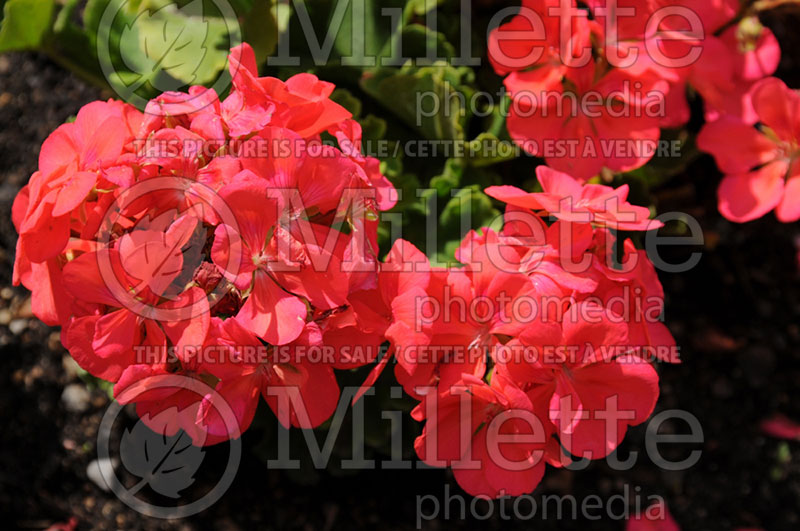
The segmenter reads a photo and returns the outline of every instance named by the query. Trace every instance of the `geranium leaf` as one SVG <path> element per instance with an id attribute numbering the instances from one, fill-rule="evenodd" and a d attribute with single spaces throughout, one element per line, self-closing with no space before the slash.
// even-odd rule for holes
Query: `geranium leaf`
<path id="1" fill-rule="evenodd" d="M 2 22 L 0 22 L 0 53 L 13 50 L 36 49 L 41 44 L 43 39 L 50 29 L 55 4 L 53 0 L 8 0 L 4 5 Z"/>

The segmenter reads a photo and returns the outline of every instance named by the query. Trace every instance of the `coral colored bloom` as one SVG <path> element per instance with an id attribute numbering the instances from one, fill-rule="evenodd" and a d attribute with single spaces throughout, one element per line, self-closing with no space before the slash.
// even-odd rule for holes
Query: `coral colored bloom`
<path id="1" fill-rule="evenodd" d="M 412 244 L 406 240 L 398 239 L 394 243 L 381 268 L 376 289 L 357 291 L 350 296 L 359 326 L 363 330 L 376 332 L 390 342 L 390 350 L 386 352 L 380 362 L 374 368 L 363 384 L 362 391 L 373 384 L 394 355 L 398 362 L 395 374 L 402 376 L 413 373 L 416 369 L 415 361 L 406 354 L 406 350 L 427 345 L 430 338 L 423 328 L 418 311 L 418 304 L 427 298 L 427 292 L 432 274 L 428 258 Z"/>
<path id="2" fill-rule="evenodd" d="M 335 86 L 306 73 L 285 81 L 258 77 L 253 50 L 245 44 L 230 51 L 233 90 L 222 102 L 213 90 L 192 86 L 187 93 L 167 92 L 149 102 L 144 114 L 120 102 L 94 102 L 81 109 L 75 122 L 60 126 L 43 144 L 39 167 L 13 203 L 12 220 L 19 234 L 13 280 L 32 290 L 32 312 L 48 324 L 62 326 L 62 341 L 76 361 L 94 376 L 118 383 L 114 391 L 159 431 L 186 430 L 197 444 L 215 444 L 241 433 L 224 422 L 211 398 L 180 389 L 149 389 L 147 382 L 171 374 L 217 390 L 231 405 L 241 429 L 247 428 L 261 393 L 285 425 L 312 427 L 324 422 L 335 409 L 339 394 L 333 369 L 359 366 L 374 361 L 385 333 L 394 336 L 391 314 L 378 324 L 358 302 L 361 292 L 373 293 L 378 286 L 377 212 L 392 207 L 397 199 L 393 186 L 381 173 L 378 161 L 360 153 L 361 130 L 348 111 L 329 98 Z M 289 402 L 288 410 L 271 391 L 299 389 L 306 405 Z M 200 346 L 237 353 L 215 364 L 196 351 Z M 248 355 L 278 346 L 292 351 L 286 360 L 273 350 L 258 359 Z M 324 349 L 326 356 L 319 364 L 305 358 L 311 347 Z M 329 131 L 340 146 L 323 144 L 319 135 Z M 366 355 L 345 349 L 359 337 Z M 236 351 L 236 341 L 251 351 Z"/>
<path id="3" fill-rule="evenodd" d="M 284 127 L 294 131 L 304 138 L 310 138 L 351 117 L 350 112 L 328 98 L 335 88 L 334 84 L 320 80 L 314 75 L 305 73 L 294 75 L 285 82 L 273 77 L 257 77 L 255 55 L 250 45 L 244 43 L 232 49 L 229 58 L 234 87 L 243 99 L 243 109 L 247 112 L 253 112 L 252 108 L 263 109 L 274 108 L 269 121 L 270 125 Z"/>
<path id="4" fill-rule="evenodd" d="M 559 82 L 553 88 L 543 86 L 538 79 L 522 74 L 517 78 L 506 78 L 505 85 L 513 99 L 507 123 L 510 136 L 531 155 L 543 157 L 549 166 L 586 180 L 598 174 L 604 167 L 621 172 L 633 170 L 646 164 L 655 154 L 657 142 L 660 138 L 659 115 L 668 86 L 666 82 L 653 76 L 635 77 L 623 69 L 612 70 L 603 75 L 599 74 L 594 63 L 590 63 L 563 83 Z"/>
<path id="5" fill-rule="evenodd" d="M 231 91 L 224 99 L 202 86 L 163 94 L 149 103 L 144 114 L 122 103 L 99 102 L 83 107 L 75 123 L 62 126 L 44 143 L 39 168 L 14 202 L 11 219 L 20 234 L 13 280 L 32 289 L 32 311 L 47 323 L 62 326 L 62 342 L 79 364 L 93 375 L 113 382 L 116 399 L 133 405 L 146 424 L 165 435 L 184 430 L 198 446 L 238 437 L 251 425 L 262 398 L 285 427 L 317 428 L 332 416 L 341 396 L 336 372 L 374 364 L 361 391 L 368 389 L 392 362 L 396 379 L 418 403 L 411 417 L 427 423 L 414 448 L 425 463 L 452 466 L 457 481 L 470 493 L 494 496 L 532 492 L 549 464 L 563 467 L 575 455 L 603 456 L 617 447 L 628 427 L 646 420 L 658 396 L 658 377 L 644 355 L 645 348 L 672 341 L 664 325 L 646 319 L 661 316 L 663 293 L 650 261 L 628 241 L 620 243 L 624 261 L 641 260 L 630 269 L 611 265 L 613 229 L 645 230 L 659 226 L 644 208 L 627 203 L 628 189 L 580 183 L 606 167 L 623 172 L 642 164 L 650 156 L 629 147 L 658 139 L 657 117 L 635 115 L 647 105 L 644 95 L 626 90 L 628 81 L 659 89 L 674 79 L 651 64 L 632 73 L 604 65 L 595 54 L 603 31 L 583 6 L 574 21 L 568 55 L 558 53 L 561 35 L 547 35 L 528 42 L 506 39 L 505 30 L 536 29 L 519 16 L 492 35 L 491 58 L 517 103 L 507 124 L 515 140 L 574 140 L 601 153 L 582 160 L 535 150 L 575 177 L 544 167 L 536 171 L 544 191 L 533 195 L 511 187 L 492 187 L 487 192 L 507 203 L 502 230 L 484 227 L 469 233 L 455 251 L 460 267 L 433 267 L 421 250 L 398 238 L 382 262 L 378 234 L 378 213 L 394 207 L 399 197 L 377 160 L 361 153 L 362 126 L 330 96 L 335 86 L 307 73 L 285 80 L 258 76 L 254 52 L 246 43 L 230 51 Z M 583 108 L 570 116 L 525 115 L 524 91 L 537 94 L 550 89 L 562 100 L 596 91 L 607 106 L 595 117 Z M 617 309 L 614 302 L 630 289 L 657 302 Z M 530 0 L 524 6 L 576 11 L 578 3 Z M 164 389 L 150 383 L 172 375 L 187 385 Z M 513 351 L 537 351 L 545 357 L 514 358 Z M 549 12 L 544 25 L 560 33 L 557 17 Z M 531 55 L 539 44 L 547 46 L 541 58 Z"/>
<path id="6" fill-rule="evenodd" d="M 680 528 L 668 510 L 665 503 L 663 501 L 657 501 L 648 507 L 642 514 L 630 517 L 627 521 L 625 531 L 680 531 Z"/>
<path id="7" fill-rule="evenodd" d="M 39 170 L 32 177 L 27 187 L 27 207 L 19 225 L 20 240 L 19 244 L 21 253 L 33 262 L 42 262 L 59 254 L 66 246 L 70 231 L 70 221 L 77 209 L 97 183 L 107 182 L 123 185 L 129 184 L 130 175 L 116 167 L 126 144 L 132 139 L 127 106 L 118 102 L 94 102 L 82 108 L 74 122 L 62 125 L 45 140 L 40 153 Z"/>
<path id="8" fill-rule="evenodd" d="M 134 403 L 137 414 L 143 422 L 155 432 L 170 437 L 182 429 L 190 436 L 194 445 L 199 446 L 214 444 L 232 438 L 236 438 L 239 434 L 232 434 L 223 438 L 214 437 L 198 420 L 202 401 L 207 391 L 207 384 L 203 379 L 209 376 L 195 363 L 187 363 L 187 368 L 178 374 L 165 364 L 150 364 L 142 363 L 128 366 L 114 385 L 114 397 L 122 404 Z M 174 385 L 164 385 L 154 389 L 152 383 L 159 378 L 166 380 L 173 377 Z"/>
<path id="9" fill-rule="evenodd" d="M 182 321 L 166 322 L 144 318 L 125 308 L 107 309 L 107 313 L 73 317 L 62 329 L 62 342 L 81 367 L 99 378 L 114 382 L 118 380 L 125 369 L 136 362 L 136 347 L 166 348 L 168 340 L 179 349 L 196 344 L 204 338 L 208 317 L 197 319 L 188 318 Z M 92 291 L 79 297 L 86 302 L 116 306 L 120 305 L 109 291 L 103 292 L 103 286 L 89 286 L 83 285 Z M 185 300 L 193 302 L 205 300 L 205 295 L 192 290 L 184 295 Z M 95 256 L 85 255 L 87 259 L 69 270 L 70 274 L 77 273 L 77 267 L 83 267 L 89 260 L 96 260 Z M 84 282 L 95 280 L 87 278 Z"/>
<path id="10" fill-rule="evenodd" d="M 233 319 L 228 319 L 218 323 L 209 344 L 220 346 L 225 354 L 225 363 L 218 363 L 208 367 L 209 372 L 220 379 L 216 389 L 222 397 L 232 408 L 241 431 L 248 428 L 254 416 L 260 394 L 265 399 L 285 427 L 296 426 L 306 428 L 316 427 L 329 418 L 336 408 L 339 396 L 339 388 L 332 369 L 329 365 L 309 360 L 305 354 L 307 347 L 320 345 L 323 338 L 317 324 L 309 323 L 292 345 L 279 351 L 265 348 L 258 338 Z M 224 436 L 228 430 L 217 408 L 207 401 L 199 414 L 212 435 Z"/>
<path id="11" fill-rule="evenodd" d="M 761 25 L 756 17 L 748 16 L 731 25 L 741 8 L 737 0 L 709 0 L 702 3 L 680 0 L 646 2 L 639 0 L 617 2 L 617 25 L 606 30 L 604 14 L 599 14 L 602 7 L 608 12 L 610 2 L 603 0 L 592 0 L 589 4 L 602 28 L 603 52 L 617 59 L 627 72 L 637 76 L 653 73 L 671 84 L 665 100 L 666 108 L 659 125 L 663 127 L 680 127 L 689 121 L 690 111 L 686 97 L 686 84 L 690 85 L 703 97 L 706 121 L 713 121 L 724 115 L 738 116 L 748 123 L 755 123 L 757 118 L 752 108 L 751 97 L 754 83 L 774 73 L 780 60 L 780 48 L 772 32 Z"/>
<path id="12" fill-rule="evenodd" d="M 705 125 L 698 136 L 697 143 L 700 149 L 713 155 L 718 166 L 725 176 L 718 190 L 719 210 L 727 219 L 737 222 L 746 222 L 759 218 L 774 209 L 779 221 L 790 222 L 800 219 L 800 96 L 776 78 L 768 78 L 759 83 L 754 91 L 753 102 L 760 126 L 756 128 L 739 119 L 729 116 Z"/>
<path id="13" fill-rule="evenodd" d="M 773 437 L 790 440 L 800 440 L 800 424 L 782 415 L 777 414 L 761 422 L 760 427 L 762 432 Z"/>
<path id="14" fill-rule="evenodd" d="M 536 211 L 545 211 L 561 220 L 578 223 L 589 223 L 624 230 L 651 230 L 663 226 L 661 222 L 649 220 L 649 209 L 632 205 L 627 202 L 628 186 L 624 185 L 616 189 L 607 186 L 594 184 L 583 184 L 569 175 L 540 165 L 536 170 L 537 176 L 543 189 L 543 193 L 527 193 L 513 186 L 495 186 L 485 189 L 486 194 L 511 205 Z"/>
<path id="15" fill-rule="evenodd" d="M 434 466 L 448 465 L 453 467 L 455 477 L 461 487 L 473 496 L 482 495 L 492 497 L 507 495 L 516 496 L 532 492 L 541 480 L 545 469 L 545 455 L 551 432 L 542 421 L 547 411 L 534 411 L 534 406 L 524 392 L 501 375 L 496 374 L 490 385 L 471 375 L 464 375 L 462 380 L 433 397 L 429 397 L 415 410 L 427 419 L 423 432 L 415 441 L 416 454 L 427 464 Z"/>
<path id="16" fill-rule="evenodd" d="M 476 249 L 485 248 L 481 251 L 487 254 L 494 263 L 506 270 L 523 273 L 528 276 L 537 294 L 565 296 L 574 292 L 583 293 L 590 293 L 596 289 L 597 283 L 593 276 L 584 274 L 587 268 L 582 268 L 577 260 L 572 262 L 572 258 L 588 251 L 587 242 L 580 239 L 570 239 L 575 244 L 568 249 L 562 248 L 560 238 L 562 229 L 578 227 L 587 231 L 591 242 L 591 226 L 587 224 L 579 226 L 562 222 L 546 227 L 540 217 L 526 210 L 515 211 L 515 207 L 509 206 L 506 211 L 507 215 L 511 212 L 525 215 L 522 219 L 531 220 L 536 228 L 532 232 L 530 224 L 518 222 L 507 222 L 500 234 L 486 227 L 479 232 L 473 231 L 466 236 L 456 253 L 457 258 L 461 263 L 469 264 Z M 579 264 L 573 271 L 569 263 Z"/>
<path id="17" fill-rule="evenodd" d="M 414 323 L 418 330 L 422 330 L 428 340 L 423 343 L 417 341 L 396 354 L 399 363 L 394 375 L 406 392 L 415 397 L 421 396 L 420 387 L 437 385 L 444 389 L 458 381 L 465 373 L 483 378 L 492 352 L 502 343 L 501 339 L 518 335 L 527 324 L 511 306 L 519 298 L 535 298 L 534 286 L 526 275 L 517 271 L 506 271 L 498 267 L 486 253 L 486 248 L 478 248 L 464 269 L 433 270 L 425 297 L 417 297 L 414 306 Z"/>
<path id="18" fill-rule="evenodd" d="M 544 322 L 529 326 L 520 336 L 521 345 L 537 348 L 538 360 L 515 360 L 500 365 L 501 372 L 523 389 L 534 404 L 546 403 L 549 416 L 562 446 L 574 456 L 598 459 L 609 455 L 621 442 L 628 427 L 644 422 L 652 412 L 658 397 L 658 376 L 650 364 L 629 352 L 627 325 L 609 310 L 593 303 L 577 303 L 564 315 L 562 323 Z"/>
<path id="19" fill-rule="evenodd" d="M 593 277 L 599 280 L 596 289 L 585 297 L 594 300 L 599 300 L 623 319 L 628 325 L 628 341 L 631 346 L 640 348 L 647 359 L 673 363 L 680 363 L 675 341 L 670 331 L 661 320 L 664 308 L 664 292 L 653 264 L 647 256 L 646 250 L 636 250 L 630 239 L 624 242 L 624 255 L 621 260 L 621 270 L 611 266 L 617 258 L 613 255 L 616 251 L 610 244 L 613 238 L 610 234 L 602 233 L 597 239 L 593 269 L 600 274 Z M 584 296 L 577 299 L 584 300 Z"/>
<path id="20" fill-rule="evenodd" d="M 229 184 L 219 192 L 225 201 L 237 206 L 235 214 L 238 227 L 219 225 L 216 229 L 211 255 L 214 262 L 228 277 L 237 288 L 250 293 L 236 317 L 241 324 L 269 343 L 279 345 L 289 343 L 298 337 L 304 329 L 308 308 L 300 297 L 284 290 L 280 282 L 294 273 L 293 259 L 299 258 L 302 251 L 302 245 L 277 224 L 277 211 L 275 202 L 267 199 L 267 183 L 255 178 Z M 234 271 L 229 271 L 226 265 L 232 262 L 237 265 Z"/>
<path id="21" fill-rule="evenodd" d="M 750 124 L 758 122 L 758 115 L 752 104 L 756 83 L 775 72 L 780 61 L 781 51 L 777 40 L 771 31 L 760 24 L 757 18 L 752 16 L 743 18 L 739 23 L 729 27 L 717 36 L 717 32 L 732 20 L 739 8 L 738 1 L 724 0 L 721 7 L 701 9 L 699 13 L 707 32 L 702 44 L 702 52 L 697 61 L 689 69 L 688 82 L 703 97 L 706 121 L 711 122 L 725 116 L 732 116 Z M 692 2 L 690 8 L 695 9 L 696 3 Z"/>
<path id="22" fill-rule="evenodd" d="M 493 31 L 489 38 L 489 56 L 495 71 L 505 77 L 504 84 L 512 99 L 507 125 L 511 138 L 530 154 L 544 158 L 548 165 L 585 180 L 597 174 L 605 167 L 618 171 L 628 171 L 644 165 L 655 153 L 655 143 L 660 138 L 659 122 L 663 114 L 665 96 L 669 91 L 668 77 L 643 52 L 634 64 L 618 68 L 601 58 L 617 45 L 598 20 L 591 20 L 589 10 L 576 8 L 576 2 L 531 1 L 523 3 L 522 11 L 509 22 Z M 642 31 L 624 27 L 615 31 L 625 46 L 641 35 Z M 572 27 L 564 27 L 564 20 L 569 20 Z M 637 15 L 643 11 L 637 5 Z M 682 79 L 677 74 L 672 81 Z"/>
<path id="23" fill-rule="evenodd" d="M 570 68 L 586 54 L 590 41 L 593 24 L 589 21 L 586 13 L 578 10 L 573 0 L 566 4 L 558 0 L 523 0 L 522 5 L 524 12 L 514 16 L 509 22 L 493 30 L 489 36 L 488 47 L 489 59 L 495 71 L 501 75 L 509 74 L 509 83 L 515 84 L 517 77 L 538 80 L 546 86 L 551 86 L 559 83 L 562 77 L 570 72 Z M 571 14 L 577 15 L 569 19 L 573 25 L 569 28 L 562 28 L 562 20 Z M 565 36 L 569 38 L 566 51 L 562 46 L 562 40 Z"/>

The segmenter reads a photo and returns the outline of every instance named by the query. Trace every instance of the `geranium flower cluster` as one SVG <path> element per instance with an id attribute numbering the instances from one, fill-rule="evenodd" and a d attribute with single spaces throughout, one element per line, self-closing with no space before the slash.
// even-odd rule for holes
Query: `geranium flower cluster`
<path id="1" fill-rule="evenodd" d="M 316 427 L 333 413 L 340 395 L 333 369 L 364 365 L 375 358 L 384 336 L 364 330 L 352 297 L 377 285 L 377 212 L 393 207 L 396 190 L 380 172 L 378 161 L 360 153 L 361 129 L 349 112 L 329 98 L 335 86 L 304 73 L 284 81 L 257 75 L 254 52 L 246 43 L 230 52 L 233 89 L 222 101 L 213 90 L 193 86 L 187 93 L 166 93 L 149 102 L 143 113 L 121 102 L 94 102 L 82 108 L 73 122 L 60 126 L 42 145 L 39 168 L 13 203 L 13 220 L 19 234 L 13 280 L 32 290 L 32 310 L 45 324 L 62 326 L 62 343 L 81 366 L 95 376 L 115 383 L 114 394 L 135 402 L 141 418 L 152 419 L 173 406 L 176 413 L 168 428 L 186 430 L 198 444 L 210 444 L 238 436 L 251 422 L 261 394 L 277 410 L 278 388 L 297 388 L 305 408 L 282 408 L 281 421 L 288 426 Z M 223 419 L 210 397 L 202 397 L 190 386 L 147 390 L 148 378 L 159 375 L 179 375 L 210 386 L 231 406 L 236 419 Z M 309 347 L 344 342 L 362 342 L 367 355 L 309 360 Z M 319 141 L 321 133 L 333 136 L 339 147 Z"/>
<path id="2" fill-rule="evenodd" d="M 627 240 L 622 246 L 623 268 L 613 261 L 617 251 L 614 230 L 653 230 L 662 224 L 649 219 L 649 210 L 627 203 L 627 186 L 616 189 L 601 185 L 585 185 L 571 176 L 541 165 L 536 171 L 544 193 L 527 193 L 511 186 L 489 187 L 485 193 L 507 203 L 503 229 L 472 231 L 464 239 L 456 254 L 463 268 L 432 268 L 422 253 L 405 241 L 398 241 L 387 258 L 393 272 L 381 276 L 382 314 L 393 316 L 386 334 L 396 360 L 395 377 L 407 393 L 421 401 L 411 415 L 426 425 L 415 445 L 418 456 L 432 466 L 451 465 L 459 484 L 472 495 L 503 496 L 531 492 L 543 477 L 546 463 L 561 467 L 573 457 L 596 459 L 608 456 L 623 439 L 627 426 L 642 423 L 651 413 L 658 398 L 658 378 L 653 361 L 679 362 L 674 340 L 660 319 L 663 309 L 663 292 L 652 263 Z M 374 369 L 373 378 L 385 367 L 387 356 Z M 557 220 L 549 225 L 545 221 L 552 216 Z"/>
<path id="3" fill-rule="evenodd" d="M 13 221 L 19 233 L 14 278 L 32 291 L 32 311 L 47 324 L 62 326 L 62 343 L 85 371 L 113 383 L 117 400 L 134 403 L 141 418 L 168 432 L 184 429 L 199 446 L 236 438 L 250 425 L 262 396 L 285 426 L 317 427 L 333 414 L 341 396 L 335 372 L 374 364 L 362 390 L 371 386 L 393 359 L 396 379 L 419 404 L 411 415 L 426 425 L 415 446 L 419 457 L 429 464 L 452 466 L 458 481 L 469 493 L 495 495 L 530 493 L 542 478 L 546 463 L 561 467 L 575 457 L 596 459 L 607 456 L 622 441 L 627 427 L 645 421 L 659 397 L 654 361 L 679 362 L 674 341 L 662 321 L 663 291 L 648 255 L 616 237 L 616 231 L 645 231 L 661 227 L 646 208 L 630 205 L 627 185 L 613 190 L 541 165 L 536 172 L 543 191 L 532 194 L 510 186 L 490 187 L 486 193 L 507 205 L 501 230 L 486 228 L 468 233 L 455 255 L 462 267 L 436 268 L 412 243 L 398 238 L 382 263 L 378 257 L 377 214 L 393 207 L 398 195 L 375 159 L 360 153 L 361 129 L 348 112 L 329 98 L 334 86 L 305 73 L 285 81 L 257 75 L 253 51 L 245 44 L 230 51 L 233 88 L 225 99 L 202 87 L 156 97 L 143 112 L 118 102 L 95 102 L 82 108 L 74 122 L 61 125 L 42 145 L 39 168 L 14 202 Z M 176 376 L 198 385 L 152 385 L 161 376 Z"/>
<path id="4" fill-rule="evenodd" d="M 729 117 L 749 126 L 764 118 L 752 102 L 759 81 L 775 72 L 781 53 L 775 36 L 753 16 L 742 17 L 738 0 L 689 1 L 591 0 L 581 9 L 575 1 L 543 0 L 523 0 L 520 13 L 491 33 L 488 54 L 496 72 L 505 77 L 504 84 L 512 99 L 507 129 L 514 140 L 532 155 L 543 157 L 551 167 L 587 180 L 605 168 L 622 172 L 642 167 L 656 154 L 661 128 L 680 127 L 688 122 L 691 113 L 686 98 L 688 85 L 703 98 L 707 122 Z M 720 189 L 721 200 L 735 195 L 735 182 Z M 768 200 L 774 208 L 777 192 L 774 185 Z M 748 207 L 734 207 L 735 213 Z"/>
<path id="5" fill-rule="evenodd" d="M 754 126 L 738 116 L 730 115 L 704 125 L 697 139 L 698 147 L 713 156 L 719 168 L 725 175 L 718 189 L 718 204 L 720 213 L 731 221 L 745 222 L 760 218 L 774 209 L 777 219 L 785 223 L 800 220 L 800 94 L 788 88 L 782 80 L 771 77 L 758 83 L 754 89 L 753 104 L 758 125 Z"/>

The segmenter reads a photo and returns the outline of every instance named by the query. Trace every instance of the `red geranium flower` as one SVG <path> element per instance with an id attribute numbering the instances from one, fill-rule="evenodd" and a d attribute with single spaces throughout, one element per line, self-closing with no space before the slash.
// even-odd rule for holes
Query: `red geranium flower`
<path id="1" fill-rule="evenodd" d="M 584 184 L 568 175 L 544 166 L 539 166 L 536 170 L 537 176 L 543 189 L 543 193 L 527 193 L 513 186 L 493 186 L 484 190 L 487 195 L 514 206 L 537 211 L 544 211 L 564 221 L 579 223 L 590 223 L 615 229 L 626 230 L 651 230 L 663 226 L 662 222 L 649 220 L 650 212 L 648 208 L 635 206 L 627 202 L 628 186 L 624 185 L 617 188 L 594 184 Z"/>
<path id="2" fill-rule="evenodd" d="M 545 470 L 545 459 L 552 429 L 544 421 L 546 410 L 535 411 L 535 406 L 524 392 L 500 374 L 495 374 L 490 385 L 472 375 L 465 374 L 462 380 L 442 390 L 433 398 L 427 398 L 415 409 L 415 417 L 428 419 L 422 433 L 415 441 L 416 454 L 425 462 L 433 466 L 449 465 L 453 467 L 454 475 L 460 486 L 470 494 L 494 497 L 505 495 L 515 496 L 532 492 L 541 480 Z"/>
<path id="3" fill-rule="evenodd" d="M 697 140 L 699 148 L 713 155 L 721 171 L 726 174 L 718 190 L 719 210 L 730 221 L 743 222 L 754 220 L 774 209 L 779 221 L 788 222 L 800 220 L 800 166 L 798 157 L 800 153 L 800 95 L 775 78 L 769 78 L 759 83 L 754 92 L 753 103 L 760 125 L 757 129 L 738 118 L 729 116 L 705 125 Z"/>
<path id="4" fill-rule="evenodd" d="M 627 324 L 609 310 L 592 303 L 579 303 L 570 307 L 561 323 L 543 322 L 527 328 L 518 338 L 522 345 L 536 347 L 537 360 L 514 360 L 500 365 L 500 370 L 527 393 L 532 403 L 545 403 L 549 412 L 549 417 L 564 448 L 573 455 L 593 459 L 603 458 L 615 450 L 624 437 L 627 427 L 644 422 L 653 411 L 659 394 L 657 373 L 650 364 L 634 354 L 628 343 Z"/>

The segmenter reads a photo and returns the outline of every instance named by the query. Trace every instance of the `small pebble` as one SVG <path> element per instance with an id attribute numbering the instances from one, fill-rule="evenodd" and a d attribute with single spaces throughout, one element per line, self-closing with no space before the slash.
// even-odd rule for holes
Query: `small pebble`
<path id="1" fill-rule="evenodd" d="M 0 310 L 0 325 L 8 325 L 12 319 L 12 315 L 11 312 L 7 309 L 4 309 Z"/>
<path id="2" fill-rule="evenodd" d="M 14 293 L 14 291 L 9 287 L 5 287 L 0 290 L 0 298 L 1 298 L 5 300 L 9 300 L 13 297 Z"/>
<path id="3" fill-rule="evenodd" d="M 57 351 L 62 349 L 60 338 L 60 333 L 56 332 L 50 334 L 47 342 L 48 348 L 52 351 Z"/>
<path id="4" fill-rule="evenodd" d="M 72 357 L 68 355 L 64 355 L 62 358 L 62 367 L 66 376 L 68 380 L 75 378 L 77 378 L 80 371 L 81 370 L 78 364 Z M 52 342 L 52 334 L 50 340 Z M 59 335 L 56 332 L 55 335 Z"/>
<path id="5" fill-rule="evenodd" d="M 118 464 L 118 460 L 115 458 L 104 458 L 102 459 L 96 459 L 90 462 L 86 470 L 87 477 L 90 480 L 102 490 L 108 492 L 110 489 L 105 480 L 105 476 L 110 476 L 114 474 L 114 470 Z"/>
<path id="6" fill-rule="evenodd" d="M 20 305 L 17 311 L 16 316 L 20 318 L 29 318 L 34 317 L 32 310 L 32 302 L 30 297 L 27 297 Z"/>
<path id="7" fill-rule="evenodd" d="M 19 335 L 27 329 L 28 325 L 28 319 L 15 319 L 10 321 L 8 325 L 10 332 L 15 335 Z"/>
<path id="8" fill-rule="evenodd" d="M 80 413 L 85 411 L 89 408 L 90 404 L 91 395 L 83 384 L 74 383 L 66 386 L 60 398 L 69 412 Z"/>

